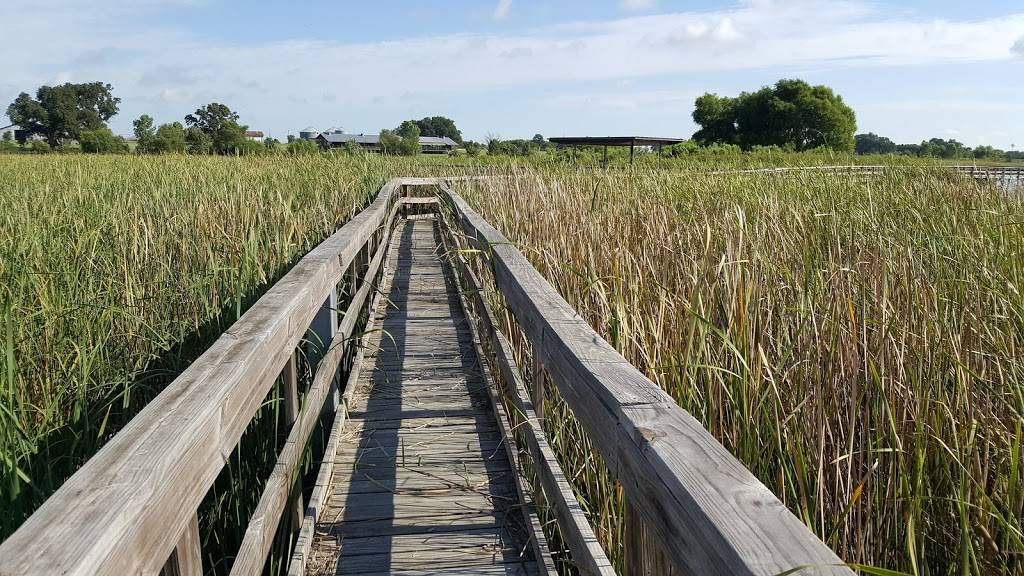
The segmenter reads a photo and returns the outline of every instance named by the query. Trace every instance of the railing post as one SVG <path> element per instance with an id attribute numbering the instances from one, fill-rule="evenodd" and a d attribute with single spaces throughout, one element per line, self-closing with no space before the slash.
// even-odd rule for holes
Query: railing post
<path id="1" fill-rule="evenodd" d="M 654 534 L 647 528 L 640 514 L 629 501 L 628 496 L 624 496 L 626 500 L 624 507 L 624 538 L 625 572 L 626 576 L 679 576 L 661 549 Z"/>
<path id="2" fill-rule="evenodd" d="M 161 571 L 161 576 L 202 576 L 203 572 L 200 543 L 198 520 L 198 515 L 194 513 L 182 534 L 176 546 Z"/>
<path id="3" fill-rule="evenodd" d="M 306 334 L 306 338 L 310 343 L 307 356 L 311 374 L 316 374 L 320 363 L 337 332 L 337 309 L 338 305 L 337 292 L 337 287 L 333 287 L 329 295 L 316 314 Z M 338 405 L 339 397 L 335 375 L 331 385 L 330 402 L 325 402 L 324 412 L 332 412 Z"/>
<path id="4" fill-rule="evenodd" d="M 296 356 L 293 350 L 284 369 L 283 378 L 284 416 L 289 431 L 297 422 L 301 406 L 299 401 Z M 296 503 L 295 501 L 293 531 L 297 532 L 301 527 L 304 512 L 303 495 L 301 476 L 296 478 Z"/>
<path id="5" fill-rule="evenodd" d="M 531 384 L 532 382 L 531 400 L 540 425 L 543 430 L 546 419 L 545 412 L 545 402 L 546 398 L 545 383 L 545 375 L 544 368 L 540 360 L 538 351 L 535 347 L 532 354 Z"/>

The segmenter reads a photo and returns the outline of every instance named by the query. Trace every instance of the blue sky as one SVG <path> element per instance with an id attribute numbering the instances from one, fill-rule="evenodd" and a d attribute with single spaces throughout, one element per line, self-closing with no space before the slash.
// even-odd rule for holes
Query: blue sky
<path id="1" fill-rule="evenodd" d="M 1024 4 L 1007 0 L 961 1 L 797 0 L 572 0 L 332 1 L 284 2 L 219 0 L 38 0 L 0 4 L 0 103 L 43 84 L 98 80 L 112 83 L 123 104 L 111 125 L 117 133 L 131 133 L 131 120 L 146 112 L 161 122 L 178 120 L 202 104 L 218 100 L 241 112 L 243 122 L 281 139 L 309 125 L 372 133 L 406 119 L 438 114 L 453 117 L 468 138 L 624 134 L 688 136 L 696 129 L 690 118 L 694 98 L 705 91 L 733 94 L 792 76 L 834 87 L 857 112 L 859 130 L 885 134 L 900 142 L 916 142 L 929 137 L 956 138 L 966 143 L 1024 147 Z"/>

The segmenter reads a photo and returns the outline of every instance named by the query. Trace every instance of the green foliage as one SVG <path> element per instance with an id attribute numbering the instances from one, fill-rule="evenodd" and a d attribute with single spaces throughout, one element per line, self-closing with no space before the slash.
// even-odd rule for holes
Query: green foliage
<path id="1" fill-rule="evenodd" d="M 315 154 L 320 151 L 320 147 L 313 142 L 303 139 L 294 139 L 287 144 L 287 153 L 291 155 L 306 155 Z"/>
<path id="2" fill-rule="evenodd" d="M 21 93 L 7 109 L 7 115 L 13 123 L 18 124 L 31 135 L 42 135 L 51 146 L 57 146 L 67 139 L 78 139 L 82 132 L 97 130 L 106 126 L 106 122 L 117 113 L 120 99 L 112 95 L 112 85 L 99 82 L 77 84 L 67 83 L 53 87 L 44 85 L 37 90 L 35 99 L 26 93 Z"/>
<path id="3" fill-rule="evenodd" d="M 735 98 L 706 94 L 696 99 L 693 120 L 702 127 L 694 135 L 693 139 L 703 144 L 721 143 L 739 145 L 746 150 L 756 146 L 776 146 L 803 151 L 822 147 L 845 152 L 853 151 L 856 122 L 854 111 L 842 101 L 841 97 L 825 86 L 812 86 L 803 81 L 784 79 L 777 82 L 774 87 L 765 87 L 754 93 L 744 92 Z"/>
<path id="4" fill-rule="evenodd" d="M 6 142 L 9 142 L 13 140 L 13 131 L 8 130 L 3 133 L 2 140 Z"/>
<path id="5" fill-rule="evenodd" d="M 45 154 L 51 152 L 52 148 L 46 141 L 40 140 L 33 140 L 28 143 L 28 148 L 30 152 L 37 154 Z"/>
<path id="6" fill-rule="evenodd" d="M 238 123 L 239 115 L 233 111 L 226 105 L 214 102 L 196 110 L 194 114 L 190 114 L 185 117 L 186 125 L 190 128 L 197 128 L 209 138 L 209 151 L 216 154 L 233 155 L 253 154 L 264 151 L 261 145 L 259 150 L 252 146 L 253 142 L 245 137 L 247 127 Z M 192 149 L 198 150 L 204 147 L 205 141 L 196 141 L 196 146 L 192 146 L 190 141 L 189 151 L 195 153 Z"/>
<path id="7" fill-rule="evenodd" d="M 381 152 L 385 154 L 399 154 L 399 148 L 402 142 L 402 138 L 392 130 L 384 129 L 379 133 L 379 145 L 381 148 Z"/>
<path id="8" fill-rule="evenodd" d="M 16 153 L 21 151 L 21 147 L 16 143 L 7 139 L 0 141 L 0 153 Z"/>
<path id="9" fill-rule="evenodd" d="M 155 136 L 154 120 L 150 115 L 143 114 L 133 122 L 133 132 L 136 139 L 137 148 L 137 152 L 141 154 L 152 152 L 152 142 Z"/>
<path id="10" fill-rule="evenodd" d="M 86 153 L 101 153 L 105 154 L 122 153 L 127 153 L 129 148 L 127 142 L 121 136 L 115 136 L 109 128 L 103 127 L 93 130 L 82 131 L 79 136 L 78 140 L 82 151 Z"/>
<path id="11" fill-rule="evenodd" d="M 323 155 L 293 159 L 157 156 L 36 157 L 26 154 L 0 161 L 0 349 L 0 541 L 10 535 L 41 503 L 199 355 L 306 252 L 356 213 L 390 176 L 409 173 L 401 160 L 372 157 L 353 159 Z M 225 468 L 199 509 L 206 574 L 227 573 L 243 533 L 277 457 L 281 393 L 270 392 L 234 452 L 225 455 Z M 287 531 L 281 544 L 290 545 L 292 531 Z M 254 441 L 263 449 L 249 449 Z"/>
<path id="12" fill-rule="evenodd" d="M 395 133 L 401 140 L 398 144 L 396 149 L 398 154 L 405 156 L 413 156 L 419 154 L 421 150 L 419 142 L 419 138 L 421 134 L 420 129 L 416 122 L 412 121 L 405 121 L 396 129 Z"/>
<path id="13" fill-rule="evenodd" d="M 1007 155 L 1003 150 L 997 149 L 990 146 L 979 146 L 973 149 L 973 154 L 974 158 L 988 160 L 1007 160 Z"/>
<path id="14" fill-rule="evenodd" d="M 507 140 L 501 140 L 495 136 L 488 139 L 487 145 L 488 155 L 494 155 L 517 156 L 528 156 L 538 151 L 541 148 L 535 140 L 525 140 L 521 139 Z"/>
<path id="15" fill-rule="evenodd" d="M 152 151 L 155 153 L 184 153 L 187 146 L 185 128 L 180 122 L 174 122 L 173 123 L 161 125 L 157 130 L 152 145 Z"/>
<path id="16" fill-rule="evenodd" d="M 946 140 L 938 138 L 933 138 L 927 141 L 922 142 L 920 146 L 919 155 L 929 157 L 934 157 L 946 159 L 963 158 L 972 157 L 971 150 L 955 139 Z"/>
<path id="17" fill-rule="evenodd" d="M 352 140 L 347 140 L 349 141 L 344 142 L 344 151 L 350 155 L 357 155 L 363 153 L 363 149 L 359 144 Z"/>
<path id="18" fill-rule="evenodd" d="M 855 152 L 858 154 L 891 154 L 896 152 L 897 146 L 893 141 L 886 137 L 880 136 L 874 133 L 869 133 L 865 134 L 859 134 L 855 136 Z"/>
<path id="19" fill-rule="evenodd" d="M 277 152 L 281 143 L 275 138 L 270 137 L 266 137 L 263 141 L 264 146 L 268 152 Z"/>
<path id="20" fill-rule="evenodd" d="M 434 116 L 424 118 L 415 122 L 419 129 L 422 136 L 435 137 L 447 137 L 460 144 L 464 143 L 460 132 L 452 119 L 442 116 Z"/>
<path id="21" fill-rule="evenodd" d="M 203 155 L 210 154 L 212 149 L 212 138 L 197 126 L 190 126 L 185 131 L 186 151 L 191 154 Z"/>

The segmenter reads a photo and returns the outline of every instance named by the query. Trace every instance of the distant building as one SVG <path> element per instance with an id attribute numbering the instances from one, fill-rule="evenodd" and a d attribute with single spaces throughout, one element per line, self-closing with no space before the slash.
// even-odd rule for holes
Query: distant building
<path id="1" fill-rule="evenodd" d="M 264 132 L 260 131 L 246 131 L 245 134 L 246 138 L 254 141 L 261 142 L 263 141 L 265 137 Z"/>
<path id="2" fill-rule="evenodd" d="M 11 134 L 10 138 L 21 144 L 24 144 L 28 138 L 28 132 L 17 125 L 13 124 L 1 127 L 0 128 L 0 139 L 4 139 L 7 133 Z"/>
<path id="3" fill-rule="evenodd" d="M 318 130 L 311 126 L 309 126 L 299 132 L 299 138 L 312 141 L 316 139 L 320 134 Z"/>
<path id="4" fill-rule="evenodd" d="M 380 152 L 379 135 L 349 134 L 338 132 L 326 131 L 311 139 L 324 148 L 344 148 L 347 142 L 353 142 L 365 150 L 375 152 Z M 419 143 L 423 154 L 442 154 L 449 153 L 457 147 L 457 142 L 447 137 L 419 137 Z"/>

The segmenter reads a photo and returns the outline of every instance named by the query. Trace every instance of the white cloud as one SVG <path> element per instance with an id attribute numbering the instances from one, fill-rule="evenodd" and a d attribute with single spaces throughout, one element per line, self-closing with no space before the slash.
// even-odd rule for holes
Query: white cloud
<path id="1" fill-rule="evenodd" d="M 652 9 L 656 4 L 656 0 L 620 0 L 619 4 L 620 8 L 630 11 L 639 11 Z"/>
<path id="2" fill-rule="evenodd" d="M 509 15 L 511 8 L 512 0 L 499 0 L 493 12 L 493 18 L 496 20 L 501 20 L 505 19 Z"/>
<path id="3" fill-rule="evenodd" d="M 1017 56 L 1024 57 L 1024 35 L 1021 35 L 1011 47 L 1011 52 Z"/>
<path id="4" fill-rule="evenodd" d="M 0 2 L 0 61 L 5 63 L 0 83 L 0 103 L 12 100 L 17 92 L 60 79 L 79 81 L 99 79 L 113 83 L 125 116 L 144 112 L 176 118 L 211 100 L 228 102 L 260 129 L 317 121 L 342 122 L 357 111 L 388 109 L 404 114 L 418 102 L 443 102 L 456 96 L 517 87 L 584 81 L 620 82 L 651 77 L 737 70 L 938 64 L 946 62 L 1006 61 L 1024 48 L 1024 13 L 982 20 L 919 19 L 875 9 L 866 1 L 820 0 L 744 0 L 726 10 L 701 10 L 599 21 L 560 23 L 541 28 L 498 34 L 456 34 L 381 42 L 349 43 L 334 40 L 242 41 L 231 43 L 206 39 L 150 22 L 146 10 L 156 2 L 187 2 L 199 0 L 150 0 L 142 7 L 128 0 L 112 0 L 112 11 L 98 11 L 85 0 L 43 0 L 31 3 Z M 651 94 L 638 97 L 622 94 L 601 96 L 609 107 L 642 107 Z M 495 18 L 507 18 L 512 0 L 500 0 L 494 11 Z M 24 50 L 45 36 L 48 50 Z M 421 87 L 417 94 L 400 86 Z"/>

